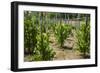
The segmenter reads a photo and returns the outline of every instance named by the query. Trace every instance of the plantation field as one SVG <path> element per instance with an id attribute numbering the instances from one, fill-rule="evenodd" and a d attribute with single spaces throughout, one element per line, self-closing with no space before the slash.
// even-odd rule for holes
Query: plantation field
<path id="1" fill-rule="evenodd" d="M 24 60 L 25 62 L 40 61 L 45 61 L 62 60 L 69 60 L 82 59 L 86 59 L 90 58 L 90 16 L 87 14 L 79 14 L 69 13 L 66 14 L 62 13 L 53 13 L 37 12 L 33 12 L 25 11 L 24 23 Z M 81 17 L 80 18 L 80 19 L 77 18 Z"/>

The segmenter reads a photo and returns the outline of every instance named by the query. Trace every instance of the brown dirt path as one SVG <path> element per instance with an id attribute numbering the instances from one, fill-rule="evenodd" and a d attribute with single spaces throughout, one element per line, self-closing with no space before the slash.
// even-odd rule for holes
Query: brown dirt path
<path id="1" fill-rule="evenodd" d="M 56 54 L 54 58 L 54 60 L 67 60 L 78 59 L 82 59 L 82 55 L 81 57 L 80 54 L 75 48 L 75 37 L 70 36 L 70 38 L 67 38 L 64 44 L 64 47 L 62 48 L 60 48 L 58 43 L 57 42 L 55 36 L 54 38 L 54 34 L 51 34 L 50 39 L 50 44 L 53 49 L 54 50 Z"/>

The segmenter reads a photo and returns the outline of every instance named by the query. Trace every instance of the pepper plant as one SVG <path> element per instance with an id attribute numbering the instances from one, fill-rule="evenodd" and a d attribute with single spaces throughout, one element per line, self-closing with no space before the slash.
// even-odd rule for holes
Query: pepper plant
<path id="1" fill-rule="evenodd" d="M 37 42 L 36 35 L 37 37 L 38 30 L 37 30 L 35 25 L 32 20 L 33 18 L 31 13 L 27 13 L 29 14 L 25 14 L 24 21 L 24 53 L 29 54 L 31 55 L 34 50 L 35 47 Z"/>
<path id="2" fill-rule="evenodd" d="M 78 49 L 82 54 L 84 58 L 90 53 L 90 25 L 88 24 L 81 24 L 80 30 L 79 28 L 76 33 L 77 33 L 77 37 L 76 35 L 77 39 L 77 47 Z"/>
<path id="3" fill-rule="evenodd" d="M 69 34 L 71 34 L 71 29 L 72 29 L 71 25 L 65 24 L 57 24 L 55 28 L 55 35 L 57 40 L 60 45 L 60 47 L 63 47 L 65 39 L 68 38 Z"/>

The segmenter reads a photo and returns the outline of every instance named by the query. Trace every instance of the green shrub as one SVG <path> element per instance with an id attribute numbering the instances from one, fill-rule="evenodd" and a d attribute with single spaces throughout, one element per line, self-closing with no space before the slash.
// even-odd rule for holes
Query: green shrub
<path id="1" fill-rule="evenodd" d="M 66 24 L 58 24 L 57 26 L 56 24 L 55 31 L 55 35 L 57 40 L 60 45 L 60 47 L 63 47 L 64 42 L 67 37 L 68 39 L 69 34 L 71 33 L 71 29 L 72 29 L 71 25 L 66 25 L 68 24 L 64 25 Z"/>
<path id="2" fill-rule="evenodd" d="M 32 54 L 32 52 L 33 52 L 37 42 L 36 35 L 37 37 L 38 29 L 37 31 L 36 27 L 32 22 L 31 18 L 28 19 L 27 17 L 24 21 L 24 49 L 27 54 Z"/>
<path id="3" fill-rule="evenodd" d="M 84 57 L 88 56 L 86 55 L 89 54 L 90 50 L 90 25 L 88 24 L 89 25 L 83 24 L 82 24 L 80 28 L 80 29 L 77 30 L 77 37 L 76 35 L 77 39 L 77 46 L 78 50 L 82 53 L 83 57 Z"/>
<path id="4" fill-rule="evenodd" d="M 41 60 L 45 61 L 49 60 L 53 60 L 55 53 L 54 51 L 53 53 L 53 49 L 49 46 L 49 38 L 47 33 L 42 33 L 38 35 L 37 34 L 37 38 L 38 42 L 37 40 L 37 46 L 36 46 L 34 51 L 33 54 L 34 57 L 32 58 L 36 61 L 41 61 Z"/>

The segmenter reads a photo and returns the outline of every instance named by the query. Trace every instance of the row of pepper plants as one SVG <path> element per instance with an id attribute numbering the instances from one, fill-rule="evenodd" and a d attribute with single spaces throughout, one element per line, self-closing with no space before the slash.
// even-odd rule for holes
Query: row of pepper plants
<path id="1" fill-rule="evenodd" d="M 53 60 L 54 57 L 56 53 L 53 51 L 53 47 L 50 46 L 49 37 L 50 37 L 49 30 L 52 30 L 47 28 L 51 27 L 54 29 L 52 29 L 55 35 L 55 37 L 57 41 L 61 48 L 62 47 L 63 47 L 65 41 L 69 36 L 72 32 L 73 28 L 74 27 L 69 24 L 64 24 L 61 20 L 59 23 L 52 25 L 45 25 L 48 23 L 44 22 L 48 17 L 47 18 L 46 13 L 41 12 L 37 13 L 39 14 L 34 16 L 34 15 L 35 14 L 26 12 L 25 14 L 24 12 L 24 17 L 25 15 L 24 20 L 24 54 L 27 54 L 32 56 L 32 61 L 42 61 Z M 76 30 L 77 44 L 78 51 L 79 51 L 84 55 L 82 56 L 86 56 L 87 53 L 89 53 L 90 47 L 90 27 L 89 23 L 85 23 L 87 24 L 82 24 L 79 29 Z M 38 19 L 36 18 L 37 16 L 38 18 Z"/>

